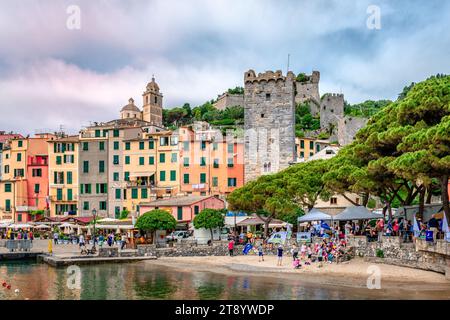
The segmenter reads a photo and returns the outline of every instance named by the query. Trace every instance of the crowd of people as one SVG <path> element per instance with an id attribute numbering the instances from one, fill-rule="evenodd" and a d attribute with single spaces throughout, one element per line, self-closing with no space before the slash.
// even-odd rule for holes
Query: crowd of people
<path id="1" fill-rule="evenodd" d="M 347 248 L 347 241 L 343 238 L 331 237 L 333 238 L 325 238 L 321 239 L 321 242 L 311 243 L 292 241 L 288 241 L 284 244 L 278 244 L 275 249 L 277 260 L 277 266 L 282 266 L 285 253 L 287 251 L 289 252 L 292 258 L 292 264 L 294 268 L 298 269 L 305 265 L 310 265 L 317 262 L 320 266 L 324 263 L 338 263 L 348 253 Z M 257 237 L 255 238 L 248 238 L 246 243 L 236 241 L 235 237 L 229 237 L 228 248 L 230 257 L 234 256 L 235 246 L 236 243 L 249 245 L 257 257 L 259 262 L 263 262 L 266 251 L 272 251 L 272 246 L 265 241 L 265 239 Z M 244 246 L 244 254 L 248 254 L 252 250 L 246 251 Z"/>
<path id="2" fill-rule="evenodd" d="M 21 229 L 15 230 L 11 229 L 7 229 L 5 232 L 1 232 L 0 234 L 0 238 L 2 239 L 13 240 L 21 240 L 21 239 L 25 240 L 29 240 L 33 241 L 34 239 L 34 233 L 30 230 Z"/>
<path id="3" fill-rule="evenodd" d="M 432 236 L 434 242 L 443 235 L 442 230 L 442 220 L 438 220 L 434 214 L 426 224 L 420 218 L 416 220 L 417 224 L 416 229 L 412 222 L 402 217 L 389 220 L 386 223 L 385 219 L 381 218 L 377 220 L 366 220 L 361 223 L 356 221 L 348 221 L 342 227 L 338 224 L 330 227 L 326 224 L 320 223 L 314 225 L 310 224 L 306 225 L 306 230 L 310 232 L 312 236 L 325 237 L 330 233 L 333 236 L 338 239 L 348 239 L 348 235 L 362 236 L 366 236 L 369 241 L 380 241 L 382 236 L 398 236 L 402 237 L 403 242 L 412 242 L 416 238 L 425 238 L 428 231 L 432 231 Z"/>

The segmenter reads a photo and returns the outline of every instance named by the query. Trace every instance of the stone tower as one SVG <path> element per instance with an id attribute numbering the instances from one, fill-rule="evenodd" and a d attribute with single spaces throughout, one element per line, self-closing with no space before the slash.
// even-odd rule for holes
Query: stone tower
<path id="1" fill-rule="evenodd" d="M 155 81 L 155 77 L 152 77 L 152 81 L 147 84 L 146 90 L 143 94 L 143 103 L 142 120 L 146 121 L 158 126 L 162 126 L 162 102 L 163 96 L 160 92 L 159 87 Z"/>
<path id="2" fill-rule="evenodd" d="M 344 94 L 326 93 L 323 97 L 321 101 L 320 108 L 320 125 L 322 129 L 333 129 L 333 131 L 337 130 L 339 119 L 344 117 Z"/>
<path id="3" fill-rule="evenodd" d="M 296 90 L 295 103 L 298 104 L 306 102 L 309 102 L 311 114 L 315 116 L 319 112 L 320 104 L 319 86 L 320 76 L 320 71 L 313 71 L 311 75 L 305 75 L 304 79 L 300 81 L 296 80 Z"/>
<path id="4" fill-rule="evenodd" d="M 121 119 L 137 119 L 142 120 L 142 113 L 140 109 L 134 104 L 134 101 L 131 97 L 128 101 L 128 104 L 124 106 L 121 110 L 120 115 L 121 113 Z"/>
<path id="5" fill-rule="evenodd" d="M 267 71 L 256 75 L 252 69 L 244 74 L 244 113 L 245 143 L 244 160 L 245 182 L 250 181 L 264 174 L 274 173 L 288 167 L 290 163 L 294 161 L 295 145 L 295 76 L 291 71 L 284 77 L 281 71 Z"/>

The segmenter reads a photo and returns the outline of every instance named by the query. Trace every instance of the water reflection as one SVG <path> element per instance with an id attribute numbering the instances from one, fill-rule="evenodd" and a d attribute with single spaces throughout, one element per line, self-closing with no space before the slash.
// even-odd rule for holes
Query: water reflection
<path id="1" fill-rule="evenodd" d="M 81 288 L 72 290 L 67 285 L 67 281 L 71 275 L 67 273 L 67 268 L 54 268 L 44 264 L 17 262 L 0 263 L 0 282 L 5 281 L 13 287 L 9 290 L 0 285 L 0 299 L 104 299 L 112 300 L 117 299 L 176 299 L 180 300 L 195 299 L 206 299 L 210 300 L 227 299 L 237 300 L 250 299 L 260 300 L 269 299 L 349 299 L 428 298 L 427 294 L 420 296 L 413 292 L 383 292 L 376 290 L 308 285 L 297 279 L 251 276 L 243 274 L 225 275 L 206 272 L 187 272 L 176 269 L 155 266 L 150 263 L 112 264 L 81 266 Z M 440 297 L 444 299 L 450 296 L 449 292 L 445 292 Z M 14 293 L 15 288 L 20 290 L 19 294 Z"/>

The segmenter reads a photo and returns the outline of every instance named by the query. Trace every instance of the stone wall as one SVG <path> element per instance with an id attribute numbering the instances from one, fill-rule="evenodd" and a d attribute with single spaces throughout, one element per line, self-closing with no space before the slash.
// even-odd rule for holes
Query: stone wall
<path id="1" fill-rule="evenodd" d="M 435 245 L 419 239 L 415 243 L 402 243 L 400 237 L 382 237 L 380 242 L 367 242 L 366 237 L 356 236 L 358 237 L 350 237 L 348 245 L 352 248 L 355 256 L 360 257 L 364 257 L 366 261 L 377 263 L 383 263 L 420 269 L 437 272 L 449 275 L 450 253 L 449 243 L 439 239 Z M 377 252 L 382 252 L 384 257 L 377 257 Z"/>
<path id="2" fill-rule="evenodd" d="M 218 97 L 217 101 L 213 104 L 216 109 L 222 110 L 226 109 L 228 107 L 235 106 L 239 106 L 243 107 L 244 105 L 244 95 L 242 94 L 231 94 L 227 92 Z"/>
<path id="3" fill-rule="evenodd" d="M 291 71 L 284 77 L 281 71 L 268 71 L 257 76 L 253 70 L 245 72 L 244 81 L 244 113 L 245 147 L 244 155 L 245 171 L 245 182 L 256 179 L 259 175 L 277 172 L 286 168 L 294 161 L 295 149 L 295 105 L 294 101 L 295 89 L 295 76 Z"/>
<path id="4" fill-rule="evenodd" d="M 201 245 L 197 246 L 183 245 L 174 245 L 174 247 L 158 248 L 153 245 L 137 245 L 137 252 L 139 256 L 173 257 L 194 256 L 225 256 L 229 255 L 228 246 L 227 242 L 217 244 L 216 242 L 213 246 Z M 235 255 L 243 255 L 243 245 L 235 245 L 233 253 Z M 265 250 L 264 253 L 266 255 L 276 255 L 276 248 L 270 250 Z"/>
<path id="5" fill-rule="evenodd" d="M 324 95 L 321 101 L 320 110 L 320 128 L 329 130 L 332 126 L 334 128 L 334 132 L 338 131 L 337 130 L 339 119 L 344 116 L 344 94 L 334 94 L 328 93 Z"/>
<path id="6" fill-rule="evenodd" d="M 368 120 L 367 118 L 357 117 L 346 116 L 338 119 L 337 130 L 337 140 L 340 145 L 345 145 L 350 144 L 353 140 L 357 132 L 366 125 Z"/>
<path id="7" fill-rule="evenodd" d="M 296 88 L 295 103 L 298 104 L 306 102 L 309 102 L 311 114 L 315 115 L 319 112 L 320 104 L 319 84 L 320 78 L 320 71 L 313 71 L 312 74 L 307 76 L 307 80 L 302 82 L 296 81 Z"/>

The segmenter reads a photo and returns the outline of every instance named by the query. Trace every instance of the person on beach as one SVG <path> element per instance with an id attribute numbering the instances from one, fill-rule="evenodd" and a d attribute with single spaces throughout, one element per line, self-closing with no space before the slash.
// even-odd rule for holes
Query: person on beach
<path id="1" fill-rule="evenodd" d="M 301 266 L 300 260 L 297 258 L 296 259 L 295 258 L 293 262 L 293 266 L 295 269 L 299 269 Z"/>
<path id="2" fill-rule="evenodd" d="M 291 250 L 292 256 L 293 256 L 293 260 L 297 259 L 298 257 L 298 247 L 294 244 Z"/>
<path id="3" fill-rule="evenodd" d="M 303 243 L 300 250 L 301 254 L 301 259 L 304 260 L 306 259 L 306 253 L 307 249 L 305 244 Z"/>
<path id="4" fill-rule="evenodd" d="M 282 266 L 282 264 L 283 250 L 284 250 L 282 245 L 280 244 L 277 249 L 277 255 L 278 259 L 277 262 L 277 266 Z"/>
<path id="5" fill-rule="evenodd" d="M 232 239 L 231 238 L 228 244 L 228 248 L 230 257 L 233 257 L 234 245 L 234 240 Z"/>
<path id="6" fill-rule="evenodd" d="M 83 234 L 82 233 L 79 237 L 79 244 L 80 248 L 84 246 L 85 246 L 85 239 Z"/>
<path id="7" fill-rule="evenodd" d="M 263 246 L 261 242 L 260 242 L 258 246 L 258 250 L 259 262 L 264 261 L 264 257 Z"/>

